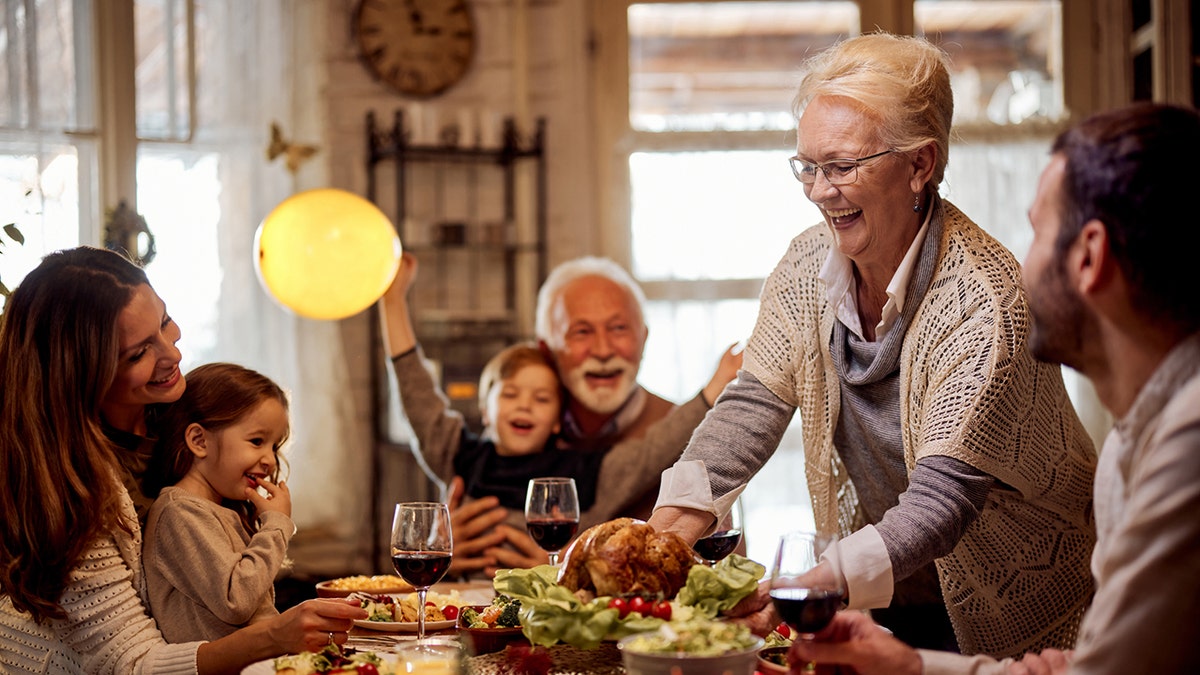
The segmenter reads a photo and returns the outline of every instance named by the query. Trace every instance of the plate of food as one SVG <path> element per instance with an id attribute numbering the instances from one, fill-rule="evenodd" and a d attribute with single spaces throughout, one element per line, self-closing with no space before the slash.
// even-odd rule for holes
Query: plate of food
<path id="1" fill-rule="evenodd" d="M 604 642 L 615 642 L 628 635 L 656 630 L 665 624 L 676 624 L 699 619 L 714 620 L 756 589 L 766 569 L 760 564 L 734 553 L 711 568 L 701 563 L 690 546 L 671 532 L 657 532 L 645 523 L 624 518 L 602 523 L 582 532 L 566 552 L 560 568 L 544 565 L 528 569 L 498 570 L 493 585 L 497 594 L 522 601 L 520 616 L 525 637 L 534 645 L 548 646 L 562 642 L 581 649 L 592 649 Z"/>
<path id="2" fill-rule="evenodd" d="M 417 593 L 402 595 L 355 593 L 351 597 L 358 599 L 361 607 L 368 611 L 368 618 L 364 620 L 355 620 L 353 625 L 365 629 L 384 632 L 418 632 L 417 604 L 419 600 Z M 424 610 L 426 631 L 433 631 L 453 627 L 459 615 L 459 608 L 465 604 L 457 591 L 445 594 L 429 591 L 427 595 Z"/>
<path id="3" fill-rule="evenodd" d="M 415 633 L 419 630 L 417 621 L 407 622 L 383 621 L 354 620 L 354 625 L 361 628 L 382 632 L 410 632 Z M 425 624 L 426 631 L 435 631 L 453 627 L 456 620 L 426 620 Z"/>
<path id="4" fill-rule="evenodd" d="M 345 597 L 357 592 L 375 594 L 399 594 L 413 592 L 415 588 L 397 575 L 358 575 L 322 581 L 316 584 L 317 597 L 330 598 Z"/>
<path id="5" fill-rule="evenodd" d="M 376 675 L 395 673 L 398 664 L 396 655 L 381 653 L 329 646 L 318 652 L 306 652 L 269 659 L 254 663 L 242 670 L 241 675 L 365 675 L 369 673 Z"/>

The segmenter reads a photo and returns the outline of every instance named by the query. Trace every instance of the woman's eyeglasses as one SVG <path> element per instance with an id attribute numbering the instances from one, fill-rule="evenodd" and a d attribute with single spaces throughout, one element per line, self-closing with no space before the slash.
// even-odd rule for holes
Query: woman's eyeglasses
<path id="1" fill-rule="evenodd" d="M 858 167 L 864 163 L 896 151 L 889 149 L 872 155 L 854 159 L 848 158 L 831 160 L 821 163 L 812 163 L 795 156 L 788 159 L 793 173 L 797 180 L 806 185 L 815 184 L 818 169 L 823 173 L 829 185 L 838 186 L 852 184 L 857 181 Z"/>

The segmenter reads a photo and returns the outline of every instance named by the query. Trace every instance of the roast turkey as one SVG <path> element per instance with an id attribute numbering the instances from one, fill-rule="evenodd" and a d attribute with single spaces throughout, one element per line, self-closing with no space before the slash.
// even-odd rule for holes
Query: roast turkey
<path id="1" fill-rule="evenodd" d="M 560 569 L 559 584 L 574 591 L 588 591 L 600 596 L 638 595 L 671 598 L 685 585 L 689 570 L 699 560 L 693 550 L 679 536 L 669 532 L 658 532 L 644 522 L 628 518 L 621 518 L 599 524 L 583 532 L 566 552 Z"/>

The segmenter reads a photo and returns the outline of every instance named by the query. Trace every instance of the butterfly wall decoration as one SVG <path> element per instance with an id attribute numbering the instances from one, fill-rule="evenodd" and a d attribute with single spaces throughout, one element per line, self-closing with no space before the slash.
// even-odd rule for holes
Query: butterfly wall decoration
<path id="1" fill-rule="evenodd" d="M 267 149 L 267 156 L 269 161 L 273 161 L 281 156 L 285 157 L 285 164 L 290 173 L 295 174 L 302 164 L 318 152 L 318 147 L 311 145 L 303 145 L 286 140 L 278 123 L 272 121 L 271 128 L 271 139 Z"/>

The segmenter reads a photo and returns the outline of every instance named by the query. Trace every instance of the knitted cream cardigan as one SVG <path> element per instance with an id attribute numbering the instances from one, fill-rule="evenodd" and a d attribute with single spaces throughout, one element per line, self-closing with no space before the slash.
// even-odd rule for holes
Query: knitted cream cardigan
<path id="1" fill-rule="evenodd" d="M 1088 562 L 1095 539 L 1091 510 L 1091 487 L 1096 453 L 1066 394 L 1058 367 L 1036 362 L 1026 348 L 1029 320 L 1018 264 L 1012 254 L 950 203 L 935 199 L 933 217 L 943 219 L 938 267 L 905 336 L 900 359 L 900 400 L 905 463 L 910 473 L 922 456 L 943 455 L 959 459 L 994 476 L 998 481 L 979 516 L 951 553 L 936 561 L 942 591 L 962 651 L 1012 656 L 1049 646 L 1070 648 L 1093 587 Z M 798 235 L 763 287 L 759 319 L 745 351 L 744 367 L 783 400 L 797 407 L 801 415 L 807 477 L 817 527 L 849 534 L 865 525 L 853 488 L 832 443 L 840 402 L 839 380 L 828 351 L 836 314 L 817 275 L 834 241 L 823 223 Z"/>
<path id="2" fill-rule="evenodd" d="M 70 575 L 60 603 L 69 615 L 66 620 L 51 620 L 44 624 L 36 624 L 29 614 L 16 611 L 8 597 L 0 595 L 0 673 L 38 673 L 72 675 L 123 675 L 145 673 L 192 675 L 196 673 L 196 654 L 199 643 L 167 644 L 149 614 L 142 596 L 145 586 L 141 563 L 142 538 L 133 504 L 127 492 L 121 490 L 122 515 L 132 526 L 132 534 L 120 530 L 99 538 L 85 554 Z"/>

